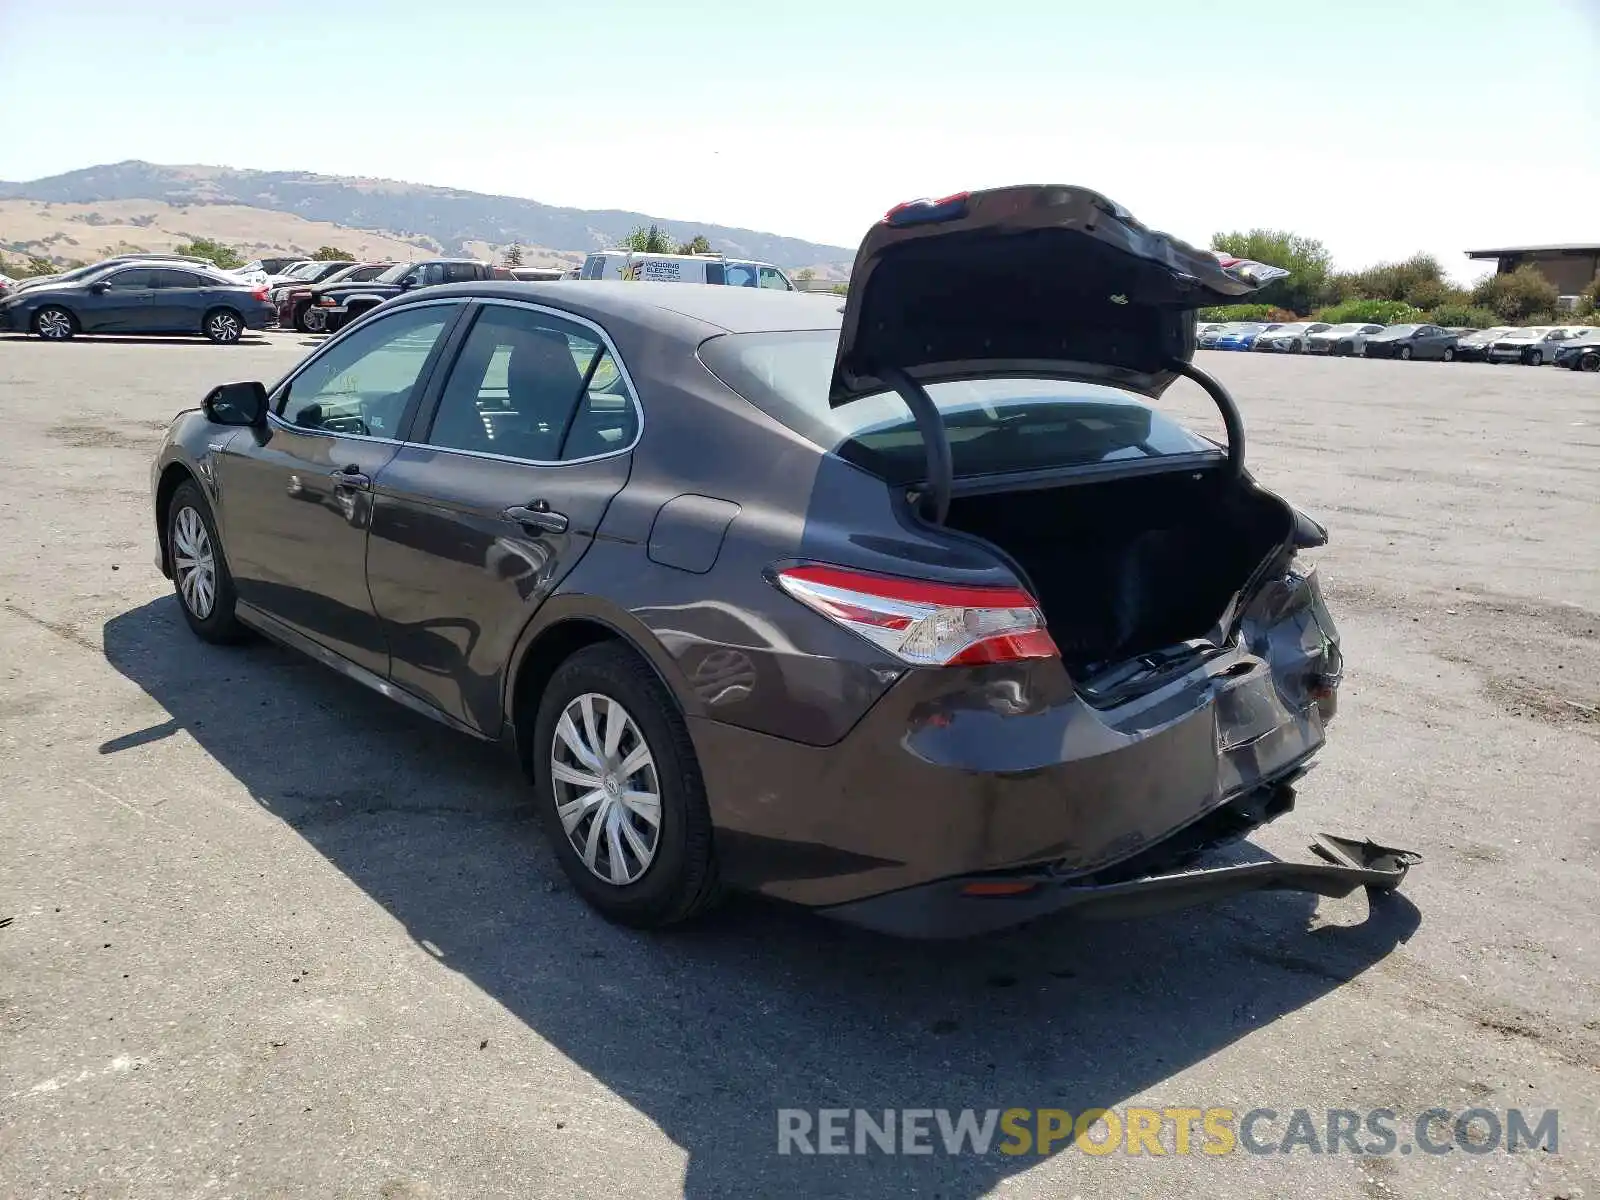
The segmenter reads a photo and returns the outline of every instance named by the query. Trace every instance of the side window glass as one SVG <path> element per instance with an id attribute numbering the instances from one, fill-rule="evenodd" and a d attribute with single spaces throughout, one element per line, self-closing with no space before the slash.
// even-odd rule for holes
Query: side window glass
<path id="1" fill-rule="evenodd" d="M 430 445 L 544 462 L 561 459 L 563 442 L 605 440 L 597 412 L 626 407 L 629 422 L 637 422 L 618 372 L 601 373 L 608 356 L 601 341 L 586 328 L 546 313 L 504 306 L 486 305 L 466 340 L 444 388 L 428 439 Z M 615 441 L 616 429 L 606 446 L 620 450 L 633 440 Z M 611 412 L 609 426 L 618 427 L 617 413 Z M 585 457 L 602 449 L 564 457 Z"/>
<path id="2" fill-rule="evenodd" d="M 199 277 L 192 273 L 173 270 L 153 270 L 149 271 L 150 277 L 150 286 L 159 289 L 167 289 L 194 288 L 200 285 Z"/>
<path id="3" fill-rule="evenodd" d="M 707 284 L 721 285 L 725 284 L 724 265 L 719 262 L 708 262 L 705 267 Z"/>
<path id="4" fill-rule="evenodd" d="M 471 263 L 453 263 L 444 265 L 445 282 L 457 282 L 470 281 L 478 278 L 480 273 L 476 265 Z"/>
<path id="5" fill-rule="evenodd" d="M 757 274 L 755 269 L 751 264 L 743 263 L 726 263 L 725 268 L 725 281 L 728 286 L 736 286 L 753 287 L 757 286 Z"/>
<path id="6" fill-rule="evenodd" d="M 791 290 L 787 281 L 780 271 L 774 268 L 762 266 L 759 270 L 759 286 L 764 289 Z"/>
<path id="7" fill-rule="evenodd" d="M 638 409 L 610 350 L 601 346 L 590 370 L 585 392 L 562 445 L 560 458 L 567 461 L 593 457 L 626 449 L 633 443 L 639 432 Z"/>
<path id="8" fill-rule="evenodd" d="M 443 329 L 459 309 L 454 305 L 429 305 L 404 309 L 367 326 L 334 345 L 294 378 L 278 402 L 282 420 L 305 429 L 393 438 L 430 354 Z"/>
<path id="9" fill-rule="evenodd" d="M 152 272 L 147 269 L 140 268 L 118 272 L 110 277 L 107 282 L 112 290 L 120 291 L 145 289 L 151 286 L 150 279 Z"/>

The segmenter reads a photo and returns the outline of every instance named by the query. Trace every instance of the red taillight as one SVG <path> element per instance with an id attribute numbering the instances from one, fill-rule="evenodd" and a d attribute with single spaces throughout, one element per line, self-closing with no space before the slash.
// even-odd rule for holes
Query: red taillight
<path id="1" fill-rule="evenodd" d="M 867 573 L 829 566 L 798 566 L 777 573 L 778 584 L 790 596 L 904 661 L 916 665 L 969 665 L 1057 657 L 1059 652 L 1046 629 L 1045 618 L 1032 597 L 1019 588 L 951 585 Z"/>
<path id="2" fill-rule="evenodd" d="M 935 200 L 925 198 L 902 203 L 889 210 L 883 219 L 884 223 L 894 227 L 951 220 L 966 216 L 970 192 L 963 191 Z"/>
<path id="3" fill-rule="evenodd" d="M 264 285 L 253 290 L 252 296 L 255 300 L 262 301 L 266 301 L 268 297 L 268 288 Z"/>

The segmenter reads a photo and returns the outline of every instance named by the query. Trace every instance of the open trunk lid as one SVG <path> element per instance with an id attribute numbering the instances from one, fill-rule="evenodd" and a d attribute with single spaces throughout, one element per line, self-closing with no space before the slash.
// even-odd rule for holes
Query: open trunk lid
<path id="1" fill-rule="evenodd" d="M 1194 309 L 1233 302 L 1288 272 L 1279 268 L 1218 255 L 1145 228 L 1122 208 L 1094 191 L 1067 185 L 1019 185 L 900 205 L 869 231 L 858 249 L 845 306 L 830 401 L 835 407 L 894 386 L 879 370 L 902 371 L 919 383 L 1019 375 L 1107 383 L 1156 397 L 1194 353 Z"/>

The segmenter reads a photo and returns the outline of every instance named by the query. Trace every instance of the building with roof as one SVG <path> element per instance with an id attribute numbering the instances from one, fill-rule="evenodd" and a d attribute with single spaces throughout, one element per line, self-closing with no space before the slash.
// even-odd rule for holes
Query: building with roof
<path id="1" fill-rule="evenodd" d="M 1572 244 L 1564 245 L 1521 246 L 1465 251 L 1468 258 L 1476 260 L 1495 260 L 1498 274 L 1508 273 L 1525 264 L 1531 264 L 1554 285 L 1560 295 L 1575 295 L 1587 289 L 1600 273 L 1600 244 Z"/>

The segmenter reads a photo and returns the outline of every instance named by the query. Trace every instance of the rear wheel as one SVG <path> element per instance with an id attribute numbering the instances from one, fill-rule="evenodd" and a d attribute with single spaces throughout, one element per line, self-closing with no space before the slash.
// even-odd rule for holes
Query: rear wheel
<path id="1" fill-rule="evenodd" d="M 232 308 L 218 308 L 207 312 L 202 323 L 202 330 L 207 338 L 216 343 L 223 344 L 237 343 L 241 339 L 244 329 L 243 318 Z"/>
<path id="2" fill-rule="evenodd" d="M 1291 353 L 1297 354 L 1302 353 L 1304 348 L 1302 343 L 1298 340 L 1291 341 L 1289 349 Z"/>
<path id="3" fill-rule="evenodd" d="M 52 341 L 65 341 L 73 337 L 78 330 L 78 323 L 69 311 L 59 306 L 51 305 L 40 309 L 34 316 L 32 324 L 34 333 L 43 340 Z"/>
<path id="4" fill-rule="evenodd" d="M 199 488 L 191 481 L 181 484 L 172 495 L 166 516 L 168 568 L 186 620 L 192 631 L 206 642 L 221 643 L 236 641 L 246 632 L 235 617 L 236 596 L 211 515 L 210 508 Z"/>
<path id="5" fill-rule="evenodd" d="M 295 319 L 295 328 L 302 333 L 320 333 L 326 328 L 326 316 L 321 310 L 311 305 L 305 305 L 297 313 Z"/>
<path id="6" fill-rule="evenodd" d="M 645 662 L 624 645 L 604 642 L 579 651 L 561 665 L 543 691 L 528 751 L 541 816 L 561 866 L 577 891 L 608 919 L 636 927 L 661 927 L 690 918 L 715 902 L 719 891 L 710 820 L 703 782 L 684 718 L 672 696 Z"/>
<path id="7" fill-rule="evenodd" d="M 1600 354 L 1594 353 L 1586 353 L 1578 361 L 1577 369 L 1584 372 L 1600 372 Z"/>

